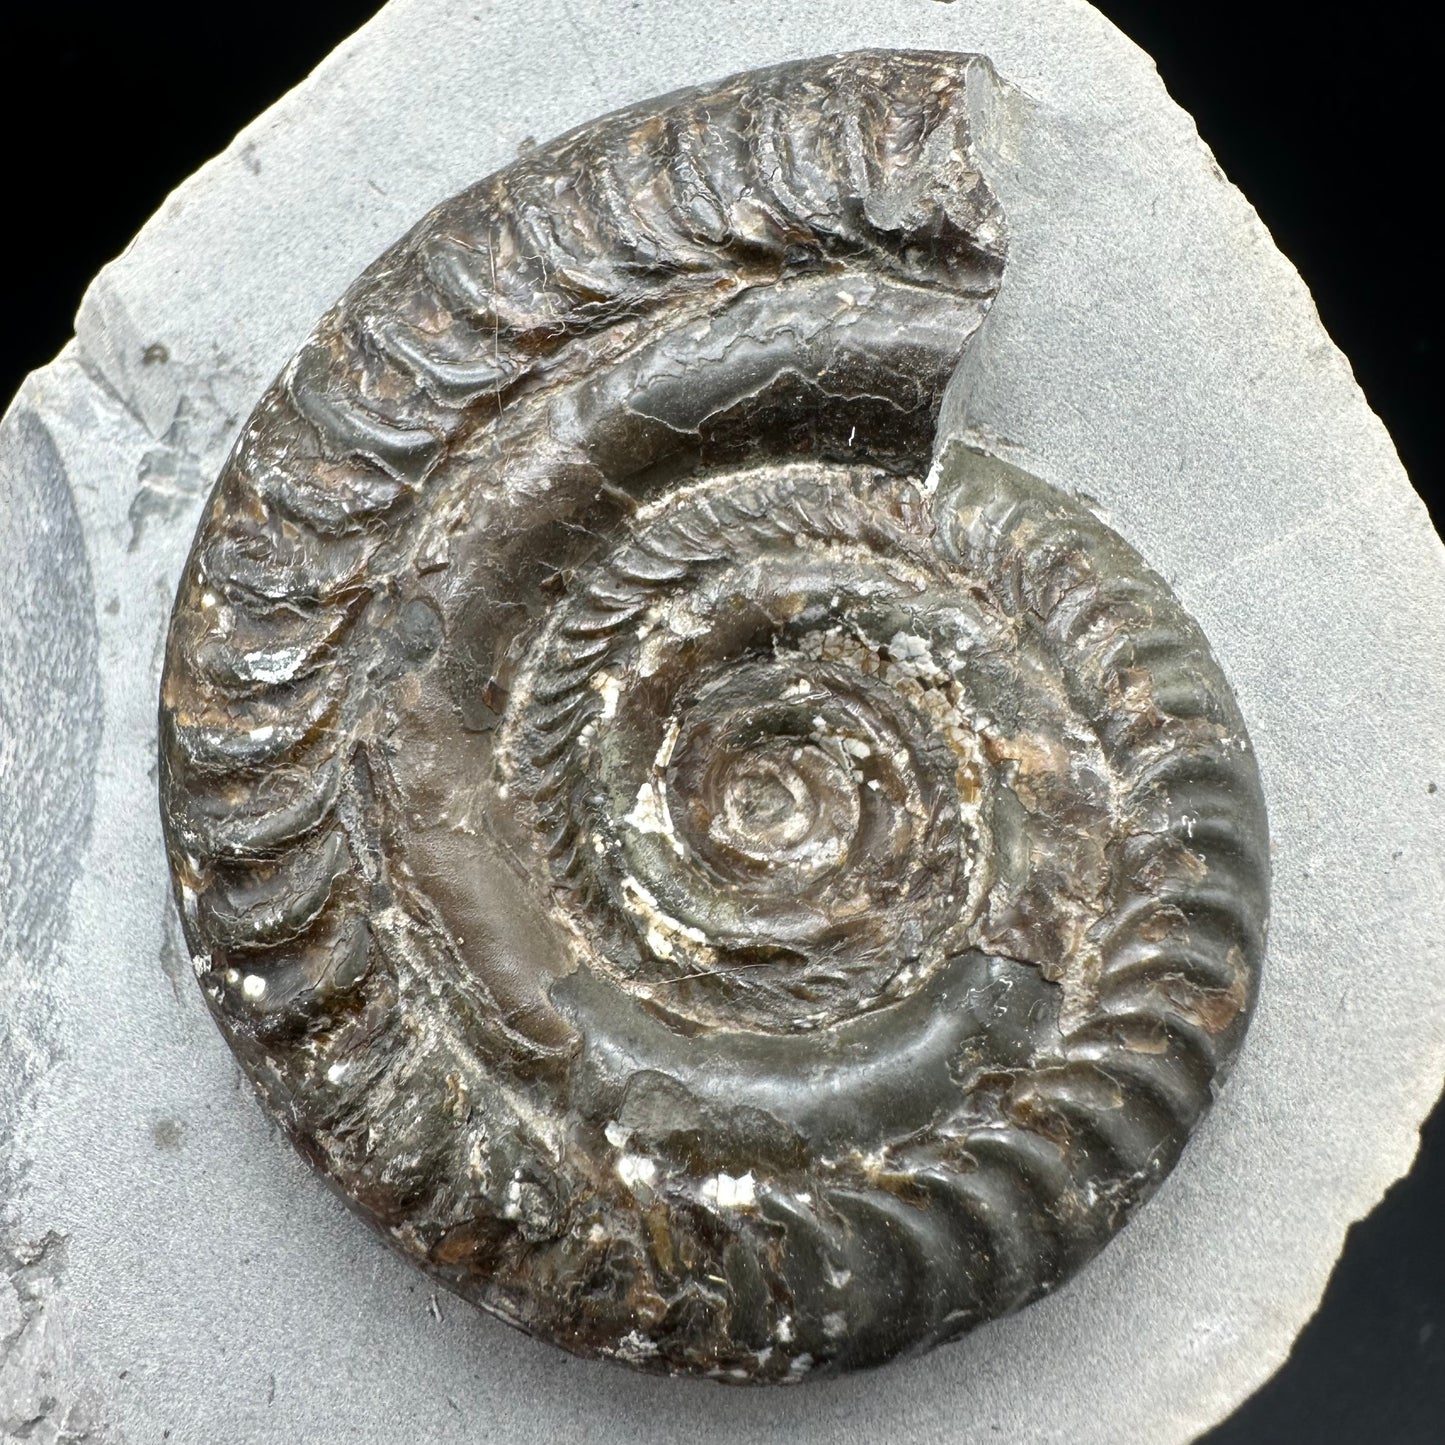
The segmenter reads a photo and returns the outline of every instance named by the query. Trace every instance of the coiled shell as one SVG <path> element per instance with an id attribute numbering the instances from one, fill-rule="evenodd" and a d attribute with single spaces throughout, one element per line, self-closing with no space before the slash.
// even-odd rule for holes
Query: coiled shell
<path id="1" fill-rule="evenodd" d="M 178 595 L 161 701 L 162 799 L 177 895 L 203 987 L 232 1045 L 294 1141 L 398 1245 L 465 1296 L 566 1348 L 651 1368 L 780 1383 L 861 1366 L 944 1340 L 1052 1289 L 1100 1249 L 1172 1166 L 1241 1039 L 1262 957 L 1269 880 L 1264 806 L 1243 720 L 1198 628 L 1131 548 L 1070 496 L 976 451 L 933 445 L 939 401 L 1002 282 L 1007 234 L 971 143 L 988 67 L 971 56 L 869 52 L 786 65 L 633 108 L 547 145 L 435 210 L 356 282 L 259 405 L 217 485 Z"/>

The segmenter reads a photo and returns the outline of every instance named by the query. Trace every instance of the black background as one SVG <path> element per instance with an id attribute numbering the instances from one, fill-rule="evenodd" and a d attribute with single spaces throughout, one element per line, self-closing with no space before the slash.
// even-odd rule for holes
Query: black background
<path id="1" fill-rule="evenodd" d="M 1440 192 L 1439 56 L 1433 35 L 1436 8 L 1410 0 L 1381 0 L 1372 7 L 1293 0 L 1094 0 L 1100 9 L 1156 58 L 1164 80 L 1310 285 L 1327 329 L 1345 352 L 1440 526 L 1441 407 L 1436 403 L 1439 328 L 1438 223 L 1426 223 Z M 82 289 L 181 181 L 380 7 L 374 0 L 249 0 L 241 5 L 10 0 L 0 7 L 0 124 L 7 196 L 5 324 L 0 330 L 0 398 L 67 342 Z M 1286 1368 L 1200 1445 L 1445 1445 L 1445 1109 L 1436 1109 L 1415 1169 L 1351 1235 L 1319 1315 L 1303 1333 Z"/>

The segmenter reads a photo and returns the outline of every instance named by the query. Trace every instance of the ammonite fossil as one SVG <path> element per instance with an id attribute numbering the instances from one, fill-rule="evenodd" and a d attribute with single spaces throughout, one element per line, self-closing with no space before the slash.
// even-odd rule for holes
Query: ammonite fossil
<path id="1" fill-rule="evenodd" d="M 987 63 L 949 54 L 868 52 L 780 66 L 629 109 L 541 147 L 435 210 L 364 274 L 314 333 L 247 423 L 204 516 L 174 612 L 162 701 L 162 796 L 175 883 L 200 982 L 230 1043 L 296 1145 L 396 1244 L 465 1297 L 571 1350 L 661 1370 L 779 1383 L 864 1366 L 953 1337 L 1054 1288 L 1099 1250 L 1170 1169 L 1240 1041 L 1255 989 L 1267 913 L 1267 837 L 1257 770 L 1239 711 L 1199 629 L 1133 550 L 1072 496 L 934 432 L 941 398 L 1002 283 L 1007 232 L 969 134 Z"/>

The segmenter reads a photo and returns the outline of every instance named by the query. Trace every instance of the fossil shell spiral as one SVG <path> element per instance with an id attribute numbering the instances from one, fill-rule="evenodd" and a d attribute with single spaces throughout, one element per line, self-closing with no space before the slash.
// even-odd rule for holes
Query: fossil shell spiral
<path id="1" fill-rule="evenodd" d="M 392 1241 L 465 1297 L 566 1348 L 658 1370 L 779 1383 L 865 1366 L 948 1339 L 1055 1288 L 1100 1249 L 1169 1171 L 1240 1043 L 1257 984 L 1267 913 L 1268 841 L 1257 768 L 1237 706 L 1200 630 L 1132 549 L 1073 497 L 965 445 L 935 446 L 939 402 L 1002 283 L 1008 236 L 971 133 L 992 81 L 976 56 L 865 52 L 788 64 L 634 107 L 537 149 L 433 211 L 357 280 L 258 405 L 217 483 L 178 592 L 161 699 L 161 797 L 176 892 L 202 989 L 231 1045 L 295 1144 Z"/>

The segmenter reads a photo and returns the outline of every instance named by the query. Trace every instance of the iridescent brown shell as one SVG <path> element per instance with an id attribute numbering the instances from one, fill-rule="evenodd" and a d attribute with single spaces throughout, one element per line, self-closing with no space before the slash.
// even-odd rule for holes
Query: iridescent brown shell
<path id="1" fill-rule="evenodd" d="M 945 54 L 868 52 L 786 65 L 652 102 L 581 128 L 443 204 L 368 270 L 320 325 L 247 423 L 208 507 L 176 603 L 162 697 L 162 798 L 177 894 L 202 985 L 225 1035 L 298 1147 L 392 1240 L 461 1294 L 566 1348 L 659 1369 L 778 1383 L 868 1365 L 948 1338 L 1056 1287 L 1102 1246 L 1171 1168 L 1244 1033 L 1263 947 L 1268 869 L 1264 803 L 1241 716 L 1200 631 L 1131 548 L 1070 496 L 963 445 L 934 446 L 939 401 L 1003 280 L 1005 223 L 976 162 L 971 126 L 992 84 L 984 61 Z"/>

